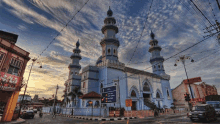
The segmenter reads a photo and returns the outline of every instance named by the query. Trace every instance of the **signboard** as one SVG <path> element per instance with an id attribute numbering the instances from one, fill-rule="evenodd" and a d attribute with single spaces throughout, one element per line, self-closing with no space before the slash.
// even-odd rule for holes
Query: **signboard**
<path id="1" fill-rule="evenodd" d="M 131 107 L 132 105 L 132 99 L 127 99 L 125 100 L 126 104 L 126 107 Z"/>
<path id="2" fill-rule="evenodd" d="M 16 85 L 17 87 L 19 85 L 20 77 L 13 75 L 3 72 L 1 72 L 0 79 L 0 88 L 1 90 L 12 91 L 16 89 Z"/>
<path id="3" fill-rule="evenodd" d="M 196 78 L 192 78 L 188 79 L 187 81 L 187 79 L 183 80 L 183 81 L 185 84 L 189 84 L 190 83 L 191 84 L 198 82 L 199 82 L 203 81 L 201 79 L 201 77 L 194 77 Z M 188 81 L 189 79 L 189 83 L 188 82 Z"/>
<path id="4" fill-rule="evenodd" d="M 102 103 L 112 103 L 116 102 L 116 86 L 112 86 L 112 87 L 103 88 L 102 91 L 102 95 L 103 99 L 102 97 Z"/>

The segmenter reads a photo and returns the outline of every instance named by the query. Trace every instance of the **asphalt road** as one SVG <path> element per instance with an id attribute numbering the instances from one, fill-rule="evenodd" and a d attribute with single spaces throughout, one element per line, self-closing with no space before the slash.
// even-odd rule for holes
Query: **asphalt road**
<path id="1" fill-rule="evenodd" d="M 42 118 L 39 117 L 39 114 L 35 114 L 35 115 L 34 119 L 24 119 L 26 120 L 25 124 L 178 124 L 192 124 L 205 123 L 203 122 L 191 122 L 190 119 L 185 116 L 186 115 L 180 116 L 174 116 L 176 115 L 168 116 L 158 117 L 154 118 L 140 119 L 124 120 L 114 121 L 97 121 L 85 120 L 70 118 L 66 117 L 56 116 L 56 118 L 52 118 L 52 115 L 50 115 L 44 114 Z M 218 117 L 218 120 L 209 122 L 212 124 L 220 123 L 220 117 Z"/>

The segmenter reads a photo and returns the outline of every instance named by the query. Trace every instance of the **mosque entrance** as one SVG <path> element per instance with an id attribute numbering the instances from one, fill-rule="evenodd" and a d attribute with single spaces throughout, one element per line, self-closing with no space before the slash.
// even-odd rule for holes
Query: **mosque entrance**
<path id="1" fill-rule="evenodd" d="M 136 101 L 132 101 L 131 111 L 132 110 L 138 110 L 136 108 L 136 104 L 137 102 Z"/>

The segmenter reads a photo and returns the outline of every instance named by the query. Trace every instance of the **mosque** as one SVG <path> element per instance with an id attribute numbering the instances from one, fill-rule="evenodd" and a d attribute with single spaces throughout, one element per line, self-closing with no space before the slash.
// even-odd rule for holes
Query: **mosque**
<path id="1" fill-rule="evenodd" d="M 99 106 L 101 102 L 102 89 L 107 87 L 116 86 L 116 101 L 111 103 L 101 104 L 107 107 L 114 107 L 127 108 L 127 110 L 146 110 L 150 109 L 148 103 L 153 103 L 159 108 L 170 108 L 173 102 L 171 90 L 170 85 L 170 76 L 166 74 L 164 68 L 163 64 L 164 58 L 159 54 L 162 49 L 158 44 L 158 42 L 155 38 L 155 35 L 151 31 L 151 39 L 149 43 L 150 46 L 149 51 L 151 54 L 150 62 L 152 65 L 153 73 L 148 72 L 125 66 L 126 65 L 118 60 L 118 49 L 120 45 L 120 41 L 115 36 L 119 31 L 119 30 L 116 24 L 116 20 L 113 16 L 113 11 L 109 8 L 107 12 L 107 16 L 104 20 L 104 25 L 101 30 L 104 35 L 104 39 L 101 39 L 100 44 L 102 48 L 102 55 L 98 58 L 95 66 L 89 65 L 81 69 L 81 65 L 79 63 L 82 58 L 80 54 L 81 53 L 79 40 L 76 44 L 76 48 L 73 50 L 73 54 L 71 56 L 72 62 L 68 65 L 69 71 L 69 75 L 68 79 L 65 83 L 66 88 L 64 91 L 65 95 L 66 107 L 71 107 L 82 108 L 91 107 L 91 102 L 93 106 Z M 132 99 L 132 107 L 126 107 L 126 99 Z"/>

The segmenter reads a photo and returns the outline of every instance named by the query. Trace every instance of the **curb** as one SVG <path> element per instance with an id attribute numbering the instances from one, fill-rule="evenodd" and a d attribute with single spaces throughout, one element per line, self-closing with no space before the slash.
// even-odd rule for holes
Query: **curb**
<path id="1" fill-rule="evenodd" d="M 60 115 L 58 116 L 65 117 L 66 117 L 78 119 L 88 120 L 101 121 L 111 121 L 122 120 L 137 119 L 137 117 L 125 117 L 111 118 L 107 118 L 93 117 L 79 116 L 65 115 Z"/>

